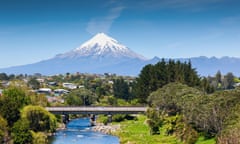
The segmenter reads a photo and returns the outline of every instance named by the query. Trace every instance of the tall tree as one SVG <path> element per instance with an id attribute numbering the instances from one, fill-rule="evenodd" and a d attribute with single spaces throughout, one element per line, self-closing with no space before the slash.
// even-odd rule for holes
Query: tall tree
<path id="1" fill-rule="evenodd" d="M 118 79 L 114 80 L 113 89 L 114 96 L 117 98 L 120 98 L 125 100 L 129 100 L 130 98 L 129 87 L 127 83 L 125 82 L 123 78 Z"/>
<path id="2" fill-rule="evenodd" d="M 137 97 L 141 103 L 146 103 L 146 100 L 151 91 L 151 89 L 150 80 L 152 79 L 152 75 L 151 75 L 152 73 L 153 65 L 146 65 L 141 71 L 140 76 L 139 74 L 139 78 L 136 79 L 137 81 L 136 85 L 134 87 L 134 91 L 135 97 Z"/>
<path id="3" fill-rule="evenodd" d="M 230 72 L 228 73 L 224 76 L 223 83 L 225 89 L 232 89 L 234 84 L 234 75 Z"/>
<path id="4" fill-rule="evenodd" d="M 77 89 L 72 91 L 67 95 L 65 96 L 65 100 L 68 105 L 76 106 L 85 105 L 90 105 L 97 101 L 97 97 L 96 94 L 95 94 L 89 90 L 85 88 L 79 88 L 81 89 Z"/>
<path id="5" fill-rule="evenodd" d="M 222 75 L 220 71 L 217 71 L 216 75 L 215 76 L 217 83 L 222 83 Z"/>
<path id="6" fill-rule="evenodd" d="M 0 73 L 0 80 L 8 80 L 9 78 L 7 74 L 5 73 Z"/>
<path id="7" fill-rule="evenodd" d="M 170 60 L 166 63 L 164 59 L 161 59 L 163 60 L 154 65 L 148 65 L 143 68 L 139 76 L 136 80 L 136 83 L 134 87 L 135 97 L 139 98 L 140 102 L 145 103 L 147 98 L 151 92 L 152 92 L 160 88 L 169 83 L 174 82 L 180 82 L 189 86 L 199 86 L 200 84 L 200 79 L 195 70 L 196 69 L 193 69 L 190 61 L 187 63 L 182 63 L 179 61 L 175 62 L 174 60 Z"/>

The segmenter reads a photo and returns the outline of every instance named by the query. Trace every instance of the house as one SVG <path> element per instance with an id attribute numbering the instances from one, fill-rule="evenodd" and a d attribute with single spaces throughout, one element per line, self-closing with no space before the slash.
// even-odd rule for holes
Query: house
<path id="1" fill-rule="evenodd" d="M 69 91 L 64 89 L 55 89 L 54 92 L 55 96 L 56 95 L 66 94 L 70 92 Z"/>
<path id="2" fill-rule="evenodd" d="M 51 86 L 58 86 L 58 83 L 56 82 L 48 82 L 48 85 Z"/>
<path id="3" fill-rule="evenodd" d="M 36 80 L 40 83 L 44 83 L 45 80 L 41 78 L 37 78 Z"/>
<path id="4" fill-rule="evenodd" d="M 72 89 L 76 89 L 77 87 L 78 86 L 72 83 L 64 83 L 61 85 L 65 88 Z"/>
<path id="5" fill-rule="evenodd" d="M 39 93 L 41 93 L 50 95 L 52 92 L 53 91 L 49 88 L 41 88 L 36 91 Z"/>

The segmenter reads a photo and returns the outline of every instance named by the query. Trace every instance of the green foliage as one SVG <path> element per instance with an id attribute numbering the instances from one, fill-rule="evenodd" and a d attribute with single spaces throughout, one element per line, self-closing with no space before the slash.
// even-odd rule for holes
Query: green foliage
<path id="1" fill-rule="evenodd" d="M 164 59 L 161 61 L 154 65 L 148 65 L 143 68 L 139 76 L 136 81 L 138 81 L 137 82 L 134 88 L 134 92 L 135 96 L 139 98 L 140 102 L 145 103 L 147 99 L 151 92 L 155 91 L 159 88 L 160 88 L 169 83 L 176 82 L 182 83 L 192 87 L 197 86 L 199 86 L 199 78 L 196 71 L 192 68 L 191 63 L 191 62 L 186 63 L 182 63 L 179 61 L 175 62 L 174 60 L 170 60 L 167 62 L 164 61 Z"/>
<path id="2" fill-rule="evenodd" d="M 173 131 L 176 136 L 182 141 L 187 144 L 195 144 L 198 139 L 199 135 L 197 131 L 196 130 L 192 128 L 192 126 L 187 123 L 183 116 L 177 115 L 175 116 L 173 116 L 173 121 L 171 123 L 173 126 Z"/>
<path id="3" fill-rule="evenodd" d="M 174 115 L 176 116 L 165 117 L 164 120 L 164 126 L 166 130 L 166 132 L 165 130 L 166 135 L 171 135 L 176 131 L 177 127 L 177 126 L 180 122 L 181 118 L 179 115 Z"/>
<path id="4" fill-rule="evenodd" d="M 73 106 L 88 105 L 90 105 L 96 102 L 97 100 L 97 96 L 89 90 L 85 88 L 79 88 L 81 89 L 77 89 L 72 91 L 67 95 L 66 95 L 65 99 L 67 104 Z"/>
<path id="5" fill-rule="evenodd" d="M 48 106 L 49 104 L 45 94 L 41 94 L 33 93 L 31 94 L 30 95 L 30 99 L 31 103 L 30 101 L 31 105 L 36 105 L 44 107 Z"/>
<path id="6" fill-rule="evenodd" d="M 233 89 L 234 81 L 234 75 L 233 74 L 229 72 L 230 73 L 227 73 L 224 77 L 223 81 L 223 85 L 225 89 Z"/>
<path id="7" fill-rule="evenodd" d="M 24 107 L 21 113 L 21 118 L 27 120 L 29 123 L 29 128 L 34 131 L 37 132 L 41 131 L 42 132 L 54 132 L 56 128 L 56 124 L 57 120 L 54 115 L 45 110 L 43 107 L 37 106 L 33 106 L 29 105 L 29 106 Z"/>
<path id="8" fill-rule="evenodd" d="M 216 77 L 210 77 L 210 76 L 207 78 L 210 84 L 214 89 L 219 90 L 233 89 L 234 88 L 234 84 L 237 83 L 238 83 L 239 80 L 230 72 L 229 71 L 226 75 L 222 75 L 220 71 L 218 71 L 215 76 Z"/>
<path id="9" fill-rule="evenodd" d="M 158 112 L 160 111 L 157 111 L 155 107 L 151 108 L 148 108 L 147 112 L 147 116 L 149 119 L 147 121 L 148 126 L 149 124 L 150 129 L 150 133 L 151 135 L 160 134 L 159 126 L 160 127 L 161 127 L 163 122 L 163 120 L 162 115 Z"/>
<path id="10" fill-rule="evenodd" d="M 116 114 L 112 116 L 112 121 L 116 122 L 120 122 L 124 120 L 125 120 L 126 116 L 125 114 Z"/>
<path id="11" fill-rule="evenodd" d="M 7 74 L 5 73 L 0 73 L 0 80 L 9 80 L 9 78 Z"/>
<path id="12" fill-rule="evenodd" d="M 199 130 L 203 131 L 206 135 L 208 137 L 212 137 L 219 133 L 223 130 L 225 129 L 225 125 L 232 125 L 233 121 L 232 120 L 236 120 L 236 115 L 234 115 L 236 106 L 239 104 L 240 100 L 240 91 L 238 90 L 231 90 L 227 91 L 220 91 L 203 98 L 195 105 L 195 115 L 191 117 L 191 120 L 196 128 Z M 232 121 L 231 123 L 228 122 Z"/>
<path id="13" fill-rule="evenodd" d="M 216 142 L 215 138 L 208 139 L 204 138 L 206 137 L 200 136 L 195 144 L 216 144 Z"/>
<path id="14" fill-rule="evenodd" d="M 231 111 L 233 112 L 228 117 L 226 121 L 225 119 L 225 124 L 223 130 L 218 134 L 217 138 L 217 142 L 220 144 L 231 143 L 235 144 L 236 143 L 240 143 L 240 104 L 236 104 L 236 105 Z"/>
<path id="15" fill-rule="evenodd" d="M 230 129 L 226 130 L 219 135 L 217 139 L 217 143 L 220 144 L 239 144 L 240 142 L 240 129 L 239 127 L 235 128 L 237 127 L 233 127 Z"/>
<path id="16" fill-rule="evenodd" d="M 98 124 L 99 123 L 104 123 L 102 124 L 107 125 L 108 121 L 108 117 L 103 115 L 99 115 L 97 119 Z"/>
<path id="17" fill-rule="evenodd" d="M 175 115 L 180 112 L 183 111 L 183 112 L 187 112 L 190 110 L 189 109 L 193 108 L 195 99 L 197 99 L 198 96 L 202 94 L 199 90 L 189 87 L 180 83 L 171 83 L 167 85 L 166 85 L 163 87 L 152 93 L 151 94 L 148 99 L 150 105 L 154 105 L 155 106 L 165 113 L 166 113 L 169 115 Z"/>
<path id="18" fill-rule="evenodd" d="M 45 133 L 41 132 L 36 132 L 32 131 L 32 138 L 33 136 L 32 144 L 47 144 L 48 142 L 47 135 Z"/>
<path id="19" fill-rule="evenodd" d="M 35 79 L 37 78 L 30 78 L 30 80 L 28 82 L 28 86 L 32 88 L 33 89 L 39 89 L 40 87 L 40 83 Z"/>
<path id="20" fill-rule="evenodd" d="M 14 123 L 15 122 L 20 118 L 20 109 L 24 106 L 28 104 L 29 104 L 30 100 L 23 89 L 15 87 L 11 87 L 3 91 L 3 95 L 4 96 L 0 97 L 0 111 L 2 115 L 7 121 L 9 126 L 11 127 Z"/>
<path id="21" fill-rule="evenodd" d="M 7 125 L 7 121 L 0 115 L 0 143 L 4 143 L 4 139 L 6 138 L 7 134 L 7 129 L 8 129 Z"/>
<path id="22" fill-rule="evenodd" d="M 203 77 L 200 81 L 200 85 L 202 89 L 202 91 L 209 94 L 209 93 L 213 93 L 215 91 L 214 86 L 211 85 L 209 80 L 205 77 Z"/>
<path id="23" fill-rule="evenodd" d="M 129 87 L 127 83 L 125 82 L 123 78 L 119 78 L 121 79 L 116 79 L 114 80 L 113 89 L 113 93 L 116 98 L 124 99 L 125 100 L 129 100 L 130 98 Z"/>
<path id="24" fill-rule="evenodd" d="M 15 123 L 14 124 L 13 128 L 12 129 L 12 135 L 14 143 L 15 144 L 31 144 L 32 142 L 32 137 L 31 133 L 29 129 L 29 122 L 27 120 L 21 119 L 19 120 Z"/>
<path id="25" fill-rule="evenodd" d="M 145 123 L 147 123 L 146 120 L 147 120 L 146 116 L 140 115 L 138 117 L 137 115 L 137 120 L 127 120 L 120 122 L 121 128 L 121 130 L 115 133 L 120 139 L 120 143 L 124 143 L 139 144 L 184 144 L 178 140 L 175 136 L 167 136 L 162 133 L 159 135 L 152 135 L 149 133 L 150 129 L 148 125 Z M 161 131 L 164 131 L 162 128 Z"/>
<path id="26" fill-rule="evenodd" d="M 223 91 L 218 91 L 212 94 L 207 95 L 202 93 L 198 90 L 178 83 L 173 83 L 165 86 L 152 93 L 149 98 L 150 104 L 155 106 L 167 116 L 175 116 L 180 113 L 184 118 L 184 122 L 178 121 L 173 123 L 183 124 L 184 128 L 193 133 L 191 138 L 189 133 L 185 133 L 184 135 L 191 139 L 189 141 L 195 141 L 197 136 L 195 130 L 204 134 L 205 137 L 214 137 L 219 134 L 225 131 L 230 127 L 235 127 L 239 120 L 240 114 L 235 112 L 240 110 L 240 106 L 238 106 L 240 101 L 240 91 L 239 89 Z M 171 124 L 164 124 L 169 127 L 166 128 L 169 133 L 175 132 L 179 128 L 173 127 L 172 122 L 168 122 Z M 223 133 L 223 136 L 228 134 L 230 132 L 225 132 L 227 133 Z M 154 117 L 151 119 L 159 119 Z M 238 139 L 236 135 L 233 136 Z"/>
<path id="27" fill-rule="evenodd" d="M 117 98 L 113 97 L 114 96 L 109 96 L 107 99 L 108 104 L 112 106 L 117 106 L 118 105 Z"/>

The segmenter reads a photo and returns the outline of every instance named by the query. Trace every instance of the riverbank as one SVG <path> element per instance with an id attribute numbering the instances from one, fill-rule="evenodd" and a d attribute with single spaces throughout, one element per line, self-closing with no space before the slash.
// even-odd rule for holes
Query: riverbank
<path id="1" fill-rule="evenodd" d="M 102 123 L 97 123 L 95 127 L 94 125 L 92 128 L 92 130 L 96 132 L 100 132 L 105 134 L 114 135 L 114 133 L 115 133 L 120 130 L 120 124 L 111 124 L 105 125 Z"/>
<path id="2" fill-rule="evenodd" d="M 136 120 L 125 120 L 119 123 L 115 123 L 107 125 L 99 124 L 98 124 L 92 128 L 93 131 L 100 132 L 107 134 L 113 135 L 118 137 L 120 141 L 120 144 L 160 144 L 158 143 L 165 144 L 184 144 L 180 140 L 173 135 L 168 136 L 164 134 L 165 129 L 163 128 L 162 127 L 160 135 L 150 135 L 150 130 L 145 121 L 147 120 L 146 116 L 142 115 L 138 115 Z M 216 143 L 214 139 L 205 139 L 201 136 L 197 142 L 197 144 L 214 144 Z"/>
<path id="3" fill-rule="evenodd" d="M 90 125 L 89 118 L 76 118 L 78 119 L 73 119 L 66 124 L 66 128 L 56 131 L 55 135 L 54 135 L 51 137 L 49 137 L 49 141 L 48 144 L 66 144 L 70 143 L 79 144 L 119 144 L 119 140 L 118 137 L 97 132 L 92 131 Z"/>

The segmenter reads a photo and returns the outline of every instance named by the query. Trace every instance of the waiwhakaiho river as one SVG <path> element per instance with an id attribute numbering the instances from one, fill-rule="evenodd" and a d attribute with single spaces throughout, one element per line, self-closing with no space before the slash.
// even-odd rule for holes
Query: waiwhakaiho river
<path id="1" fill-rule="evenodd" d="M 55 135 L 49 139 L 49 144 L 119 144 L 119 140 L 118 138 L 114 136 L 108 135 L 101 133 L 92 131 L 90 126 L 90 122 L 88 118 L 78 118 L 80 119 L 75 119 L 70 121 L 67 125 L 66 129 L 57 131 Z"/>

